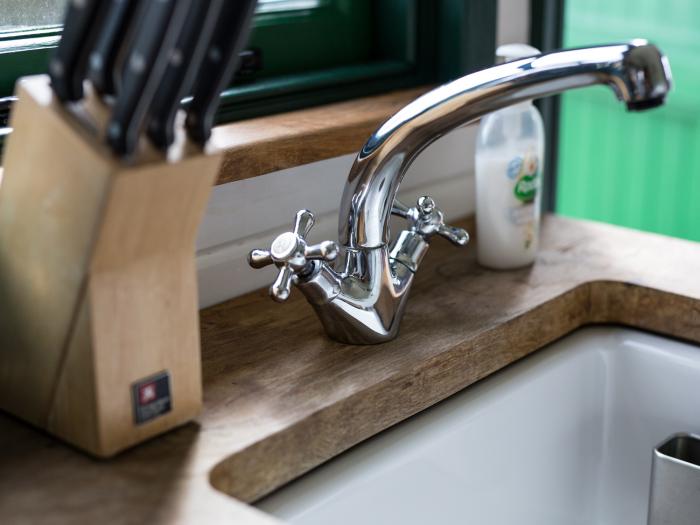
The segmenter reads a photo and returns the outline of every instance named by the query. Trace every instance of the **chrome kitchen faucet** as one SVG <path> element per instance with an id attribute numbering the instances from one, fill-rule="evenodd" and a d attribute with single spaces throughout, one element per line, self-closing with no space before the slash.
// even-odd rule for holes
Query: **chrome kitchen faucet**
<path id="1" fill-rule="evenodd" d="M 304 209 L 297 213 L 293 231 L 278 235 L 269 250 L 252 250 L 248 262 L 256 269 L 275 263 L 280 272 L 269 290 L 273 300 L 284 301 L 289 296 L 292 284 L 296 285 L 314 307 L 328 335 L 338 341 L 354 344 L 370 344 L 388 341 L 396 336 L 414 276 L 433 236 L 437 234 L 460 246 L 465 246 L 470 238 L 465 230 L 445 225 L 441 212 L 430 197 L 420 197 L 415 207 L 409 207 L 396 200 L 397 191 L 407 169 L 418 154 L 434 141 L 455 128 L 506 106 L 576 88 L 599 84 L 608 85 L 629 110 L 644 110 L 662 105 L 671 86 L 671 71 L 667 60 L 657 47 L 644 40 L 634 40 L 627 43 L 557 51 L 510 62 L 470 74 L 430 91 L 404 107 L 379 127 L 364 144 L 349 173 L 339 209 L 339 245 L 331 240 L 309 247 L 305 239 L 314 222 L 313 213 Z M 405 218 L 408 226 L 390 245 L 389 220 L 392 214 Z"/>

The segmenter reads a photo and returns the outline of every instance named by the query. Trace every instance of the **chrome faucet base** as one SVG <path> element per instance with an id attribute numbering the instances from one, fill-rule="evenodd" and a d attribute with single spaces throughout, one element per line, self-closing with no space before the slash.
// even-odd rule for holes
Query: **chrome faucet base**
<path id="1" fill-rule="evenodd" d="M 387 341 L 396 337 L 413 279 L 434 235 L 442 236 L 458 246 L 465 246 L 470 238 L 464 230 L 445 225 L 443 215 L 430 197 L 421 197 L 413 208 L 396 201 L 397 191 L 406 171 L 416 156 L 431 143 L 453 129 L 503 107 L 575 88 L 598 84 L 608 85 L 629 110 L 645 110 L 662 104 L 671 86 L 671 73 L 667 59 L 657 48 L 642 39 L 627 43 L 552 52 L 499 65 L 463 77 L 429 92 L 407 105 L 378 128 L 363 146 L 350 171 L 341 202 L 339 218 L 340 247 L 330 240 L 309 248 L 304 239 L 313 223 L 313 215 L 304 209 L 296 215 L 294 231 L 278 236 L 270 250 L 253 250 L 248 259 L 253 268 L 275 263 L 281 272 L 269 292 L 277 300 L 286 300 L 294 283 L 314 307 L 328 335 L 338 341 L 354 344 L 373 344 Z M 389 239 L 389 218 L 393 213 L 407 220 L 407 227 L 392 244 Z"/>
<path id="2" fill-rule="evenodd" d="M 365 269 L 364 275 L 352 275 L 352 270 L 344 276 L 335 272 L 326 265 L 319 265 L 316 271 L 299 282 L 298 287 L 315 309 L 320 320 L 328 335 L 336 341 L 352 344 L 375 344 L 388 341 L 396 337 L 414 274 L 408 267 L 398 262 L 391 262 L 387 247 L 381 247 L 350 254 L 348 259 L 363 260 L 360 264 L 350 263 L 352 267 Z"/>

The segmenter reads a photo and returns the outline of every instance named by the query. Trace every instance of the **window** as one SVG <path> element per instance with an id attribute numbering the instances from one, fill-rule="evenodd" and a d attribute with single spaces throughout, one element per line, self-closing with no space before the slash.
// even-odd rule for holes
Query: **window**
<path id="1" fill-rule="evenodd" d="M 67 0 L 0 0 L 0 32 L 18 31 L 42 27 L 59 25 L 62 20 L 63 14 Z"/>
<path id="2" fill-rule="evenodd" d="M 417 0 L 260 0 L 249 47 L 259 49 L 262 59 L 262 69 L 235 83 L 223 95 L 218 120 L 222 122 L 449 79 L 471 69 L 488 64 L 492 61 L 495 32 L 496 4 L 493 0 L 439 0 L 432 2 Z M 60 38 L 60 22 L 66 0 L 0 0 L 0 83 L 0 97 L 10 96 L 17 77 L 45 71 L 49 54 Z"/>
<path id="3" fill-rule="evenodd" d="M 541 30 L 549 33 L 551 47 L 572 47 L 625 40 L 637 37 L 646 38 L 658 45 L 669 58 L 674 76 L 674 85 L 665 105 L 651 112 L 630 113 L 617 103 L 606 88 L 600 87 L 566 92 L 561 98 L 558 127 L 550 147 L 556 155 L 548 158 L 556 168 L 556 194 L 552 207 L 560 214 L 589 219 L 700 241 L 700 157 L 696 154 L 700 140 L 700 108 L 697 97 L 700 87 L 700 75 L 695 58 L 700 50 L 700 4 L 694 0 L 623 0 L 616 2 L 577 0 L 535 0 L 540 4 Z M 555 111 L 549 117 L 550 130 L 557 127 Z"/>
<path id="4" fill-rule="evenodd" d="M 640 36 L 654 42 L 669 56 L 674 76 L 674 88 L 664 106 L 652 112 L 636 114 L 624 111 L 603 88 L 568 93 L 562 97 L 560 132 L 558 211 L 567 215 L 590 218 L 641 229 L 700 241 L 700 157 L 696 154 L 700 140 L 700 108 L 697 97 L 700 90 L 700 71 L 697 67 L 697 56 L 700 51 L 700 3 L 694 0 L 641 0 L 613 2 L 591 2 L 583 0 L 565 0 L 563 46 L 579 46 L 585 43 L 624 40 Z"/>
<path id="5" fill-rule="evenodd" d="M 442 0 L 431 2 L 416 0 L 269 0 L 259 5 L 250 46 L 261 51 L 263 67 L 252 83 L 239 82 L 224 94 L 219 115 L 220 122 L 227 121 L 413 86 L 447 80 L 465 72 L 491 63 L 495 38 L 496 3 L 491 0 Z"/>

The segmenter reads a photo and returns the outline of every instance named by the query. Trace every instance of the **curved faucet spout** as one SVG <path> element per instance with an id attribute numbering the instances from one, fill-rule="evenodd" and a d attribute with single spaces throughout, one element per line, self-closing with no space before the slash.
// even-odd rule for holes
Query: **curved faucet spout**
<path id="1" fill-rule="evenodd" d="M 389 235 L 388 224 L 397 191 L 405 172 L 417 155 L 431 143 L 458 126 L 475 120 L 487 113 L 520 102 L 562 92 L 569 89 L 598 84 L 608 85 L 631 111 L 660 106 L 671 86 L 670 67 L 664 55 L 654 46 L 643 40 L 635 40 L 628 43 L 559 51 L 510 62 L 468 75 L 429 92 L 403 108 L 378 128 L 363 146 L 350 172 L 342 198 L 339 219 L 339 237 L 342 244 L 351 249 L 374 248 L 387 245 Z"/>
<path id="2" fill-rule="evenodd" d="M 413 208 L 396 200 L 396 194 L 405 172 L 416 156 L 432 142 L 457 127 L 506 106 L 575 88 L 598 84 L 608 85 L 630 110 L 643 110 L 661 105 L 671 86 L 671 74 L 667 60 L 656 47 L 641 39 L 627 43 L 560 51 L 514 61 L 468 75 L 429 92 L 403 108 L 379 127 L 363 146 L 350 172 L 341 202 L 339 222 L 340 247 L 330 240 L 313 246 L 306 245 L 306 236 L 313 223 L 313 215 L 305 209 L 297 214 L 294 229 L 277 237 L 269 250 L 252 250 L 249 263 L 257 268 L 273 263 L 280 272 L 270 291 L 274 299 L 282 301 L 288 297 L 292 284 L 296 284 L 314 307 L 328 335 L 339 341 L 356 344 L 382 343 L 396 336 L 415 274 L 434 236 L 442 236 L 458 246 L 465 246 L 470 238 L 464 230 L 446 225 L 443 214 L 429 196 L 421 197 Z M 389 245 L 389 220 L 391 213 L 406 219 L 406 229 Z"/>

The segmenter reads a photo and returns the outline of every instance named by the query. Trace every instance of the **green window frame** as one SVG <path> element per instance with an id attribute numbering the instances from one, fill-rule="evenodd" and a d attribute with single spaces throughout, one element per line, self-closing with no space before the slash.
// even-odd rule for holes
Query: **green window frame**
<path id="1" fill-rule="evenodd" d="M 492 63 L 495 43 L 497 1 L 487 0 L 307 0 L 313 7 L 302 9 L 257 12 L 249 47 L 261 50 L 263 68 L 250 77 L 235 83 L 223 93 L 217 119 L 219 123 L 286 111 L 425 84 L 443 82 Z M 45 26 L 9 33 L 0 33 L 0 97 L 11 96 L 17 77 L 45 72 L 49 55 L 60 39 L 61 26 Z"/>
<path id="2" fill-rule="evenodd" d="M 542 186 L 542 211 L 554 212 L 556 208 L 558 155 L 558 145 L 561 99 L 561 95 L 557 95 L 538 100 L 536 104 L 542 115 L 544 123 L 546 137 L 544 167 Z M 562 47 L 563 34 L 562 32 L 563 24 L 564 0 L 532 0 L 531 9 L 530 40 L 532 44 L 543 52 L 553 51 Z"/>

